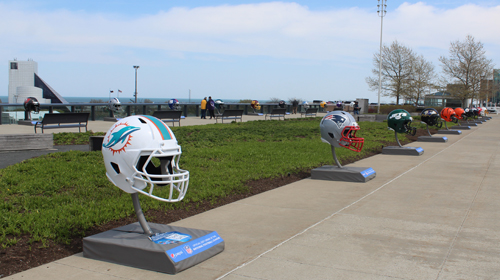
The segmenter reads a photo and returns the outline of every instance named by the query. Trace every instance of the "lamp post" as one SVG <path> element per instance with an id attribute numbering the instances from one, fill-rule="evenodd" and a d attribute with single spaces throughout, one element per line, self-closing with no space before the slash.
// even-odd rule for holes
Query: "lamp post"
<path id="1" fill-rule="evenodd" d="M 135 103 L 137 103 L 137 69 L 140 67 L 138 66 L 133 66 L 133 67 L 135 70 L 135 93 L 134 95 L 135 99 Z"/>
<path id="2" fill-rule="evenodd" d="M 380 43 L 379 64 L 379 80 L 378 101 L 378 106 L 377 113 L 380 114 L 380 102 L 381 90 L 382 78 L 381 74 L 382 66 L 382 39 L 383 21 L 383 17 L 384 17 L 386 13 L 386 9 L 387 5 L 385 4 L 388 0 L 378 0 L 378 6 L 377 4 L 378 9 L 377 12 L 381 19 L 380 39 Z"/>

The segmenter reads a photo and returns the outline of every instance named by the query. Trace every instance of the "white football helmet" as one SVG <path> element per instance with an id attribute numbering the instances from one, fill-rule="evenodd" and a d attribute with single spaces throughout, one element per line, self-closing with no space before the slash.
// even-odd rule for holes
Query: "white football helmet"
<path id="1" fill-rule="evenodd" d="M 345 111 L 331 111 L 324 116 L 320 123 L 321 139 L 324 142 L 336 147 L 344 147 L 357 152 L 361 152 L 364 142 L 364 138 L 356 137 L 356 132 L 360 129 L 353 116 Z"/>
<path id="2" fill-rule="evenodd" d="M 112 98 L 109 102 L 109 108 L 111 111 L 116 112 L 120 110 L 121 108 L 121 104 L 119 100 L 117 99 L 119 98 Z"/>
<path id="3" fill-rule="evenodd" d="M 107 178 L 115 185 L 127 193 L 140 193 L 164 202 L 177 202 L 183 199 L 188 188 L 189 172 L 179 168 L 178 164 L 181 153 L 181 148 L 178 144 L 174 134 L 164 122 L 152 116 L 137 115 L 127 117 L 115 123 L 104 136 L 102 150 Z"/>

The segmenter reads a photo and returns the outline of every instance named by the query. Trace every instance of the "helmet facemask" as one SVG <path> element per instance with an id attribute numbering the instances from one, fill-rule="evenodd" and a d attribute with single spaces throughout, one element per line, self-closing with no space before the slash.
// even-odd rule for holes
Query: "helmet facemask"
<path id="1" fill-rule="evenodd" d="M 356 137 L 356 132 L 360 129 L 359 126 L 347 126 L 343 129 L 341 138 L 339 141 L 339 145 L 348 149 L 356 152 L 360 152 L 362 150 L 364 142 L 364 138 L 362 138 Z"/>
<path id="2" fill-rule="evenodd" d="M 148 155 L 141 155 L 134 167 L 135 172 L 133 176 L 134 184 L 131 188 L 141 193 L 159 200 L 169 202 L 177 202 L 183 199 L 188 187 L 189 172 L 178 168 L 178 164 L 180 152 L 180 147 L 177 153 L 168 152 L 157 150 Z M 160 187 L 159 192 L 163 192 L 163 187 L 168 187 L 169 192 L 168 195 L 163 194 L 160 198 L 154 194 L 155 187 Z"/>
<path id="3" fill-rule="evenodd" d="M 409 122 L 405 122 L 403 126 L 404 126 L 404 129 L 406 133 L 412 136 L 415 136 L 416 135 L 416 131 L 417 131 L 416 127 L 411 127 L 411 121 L 407 121 Z"/>

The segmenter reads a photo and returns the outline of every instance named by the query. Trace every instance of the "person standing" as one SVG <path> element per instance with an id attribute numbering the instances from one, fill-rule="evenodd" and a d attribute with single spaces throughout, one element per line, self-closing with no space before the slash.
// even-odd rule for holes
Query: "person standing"
<path id="1" fill-rule="evenodd" d="M 203 97 L 205 98 L 201 101 L 201 119 L 206 119 L 207 102 L 207 97 Z"/>
<path id="2" fill-rule="evenodd" d="M 215 111 L 215 102 L 211 97 L 210 95 L 209 98 L 208 103 L 207 105 L 210 117 L 210 119 L 215 118 L 214 109 Z"/>
<path id="3" fill-rule="evenodd" d="M 354 115 L 359 115 L 359 114 L 361 107 L 359 107 L 359 105 L 358 101 L 355 101 L 354 104 L 354 109 L 353 107 Z"/>
<path id="4" fill-rule="evenodd" d="M 299 104 L 298 100 L 294 99 L 292 102 L 292 112 L 293 114 L 297 114 L 298 102 Z"/>

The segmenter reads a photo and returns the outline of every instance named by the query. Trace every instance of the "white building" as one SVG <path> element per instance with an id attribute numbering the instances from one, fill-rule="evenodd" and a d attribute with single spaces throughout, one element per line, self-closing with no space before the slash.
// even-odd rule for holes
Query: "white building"
<path id="1" fill-rule="evenodd" d="M 51 103 L 66 103 L 68 102 L 38 76 L 38 63 L 32 60 L 22 61 L 12 60 L 14 61 L 9 61 L 9 78 L 8 99 L 8 103 L 13 104 L 22 104 L 26 98 L 33 97 L 37 99 L 40 104 Z"/>

